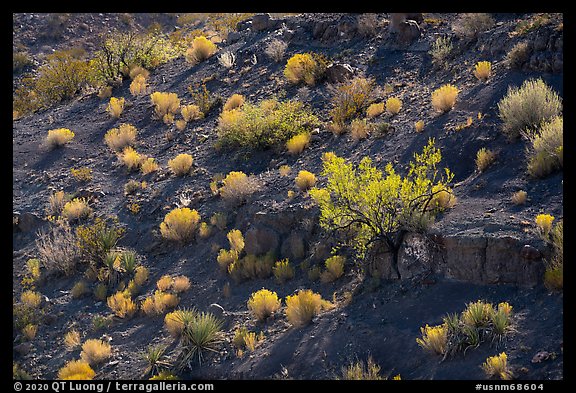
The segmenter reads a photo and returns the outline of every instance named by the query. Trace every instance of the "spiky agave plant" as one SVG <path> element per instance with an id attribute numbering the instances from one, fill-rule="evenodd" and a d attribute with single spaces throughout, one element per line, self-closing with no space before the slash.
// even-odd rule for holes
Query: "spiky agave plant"
<path id="1" fill-rule="evenodd" d="M 162 360 L 162 358 L 166 351 L 167 347 L 161 344 L 156 345 L 149 345 L 145 351 L 140 356 L 147 362 L 147 366 L 143 373 L 143 377 L 149 377 L 153 375 L 161 373 L 160 367 L 169 367 L 170 364 Z"/>
<path id="2" fill-rule="evenodd" d="M 216 317 L 211 313 L 202 312 L 197 314 L 187 325 L 185 325 L 180 338 L 181 351 L 177 360 L 177 367 L 181 370 L 187 366 L 191 369 L 191 363 L 195 357 L 200 365 L 203 363 L 205 351 L 216 352 L 216 347 L 221 341 L 222 334 L 221 329 L 223 324 L 221 320 Z"/>

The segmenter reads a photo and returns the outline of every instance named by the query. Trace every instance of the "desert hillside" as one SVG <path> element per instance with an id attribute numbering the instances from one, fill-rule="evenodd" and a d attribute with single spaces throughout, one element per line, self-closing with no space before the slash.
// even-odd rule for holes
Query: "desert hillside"
<path id="1" fill-rule="evenodd" d="M 214 13 L 210 14 L 138 13 L 47 14 L 13 13 L 13 374 L 15 379 L 240 379 L 563 380 L 563 15 L 555 13 L 293 14 Z"/>

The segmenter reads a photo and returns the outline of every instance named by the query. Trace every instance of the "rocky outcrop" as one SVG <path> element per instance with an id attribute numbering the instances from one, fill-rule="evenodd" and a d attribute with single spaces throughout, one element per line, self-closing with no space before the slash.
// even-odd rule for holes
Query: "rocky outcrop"
<path id="1" fill-rule="evenodd" d="M 401 279 L 411 279 L 421 277 L 433 273 L 441 274 L 448 278 L 481 284 L 512 284 L 531 287 L 541 283 L 545 269 L 545 260 L 549 258 L 545 245 L 541 242 L 536 247 L 513 237 L 465 236 L 434 236 L 428 237 L 418 234 L 408 234 L 405 238 L 398 255 L 398 269 Z M 371 262 L 370 269 L 374 264 L 383 279 L 396 279 L 393 269 L 388 268 L 390 257 L 390 253 L 380 252 L 375 262 Z"/>
<path id="2" fill-rule="evenodd" d="M 351 78 L 354 74 L 352 67 L 348 64 L 331 64 L 326 70 L 325 75 L 329 83 L 341 83 L 346 81 Z"/>

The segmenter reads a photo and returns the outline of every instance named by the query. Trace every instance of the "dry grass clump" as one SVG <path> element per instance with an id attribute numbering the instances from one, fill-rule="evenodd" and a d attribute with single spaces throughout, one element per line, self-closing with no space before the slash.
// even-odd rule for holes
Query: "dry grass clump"
<path id="1" fill-rule="evenodd" d="M 159 165 L 158 164 L 154 158 L 147 158 L 143 161 L 142 161 L 140 169 L 141 169 L 141 173 L 144 175 L 157 171 L 159 169 Z"/>
<path id="2" fill-rule="evenodd" d="M 307 132 L 300 134 L 296 135 L 289 139 L 286 143 L 286 147 L 288 151 L 292 154 L 298 154 L 302 152 L 309 144 L 311 135 Z"/>
<path id="3" fill-rule="evenodd" d="M 159 315 L 165 312 L 167 309 L 176 307 L 179 302 L 178 296 L 172 293 L 167 293 L 160 290 L 156 290 L 153 295 L 146 298 L 143 302 L 141 306 L 142 309 L 146 315 Z"/>
<path id="4" fill-rule="evenodd" d="M 92 213 L 92 209 L 90 208 L 86 199 L 84 198 L 75 198 L 65 204 L 62 211 L 61 216 L 70 221 L 75 221 L 86 218 Z"/>
<path id="5" fill-rule="evenodd" d="M 254 317 L 259 321 L 264 321 L 280 308 L 281 303 L 277 296 L 276 292 L 270 291 L 266 289 L 262 289 L 254 293 L 252 293 L 247 303 L 248 308 Z"/>
<path id="6" fill-rule="evenodd" d="M 474 71 L 474 75 L 477 79 L 481 81 L 485 81 L 489 78 L 490 78 L 492 71 L 491 66 L 491 62 L 487 61 L 479 61 L 475 66 Z"/>
<path id="7" fill-rule="evenodd" d="M 523 190 L 521 190 L 514 193 L 511 198 L 512 203 L 516 205 L 523 205 L 526 203 L 527 197 L 527 192 Z"/>
<path id="8" fill-rule="evenodd" d="M 64 343 L 67 349 L 68 350 L 72 350 L 80 346 L 81 342 L 81 338 L 79 332 L 75 330 L 70 330 L 72 331 L 67 332 L 64 337 Z"/>
<path id="9" fill-rule="evenodd" d="M 89 362 L 82 360 L 73 360 L 66 363 L 58 372 L 58 380 L 92 380 L 95 375 L 95 371 L 91 368 Z"/>
<path id="10" fill-rule="evenodd" d="M 356 77 L 348 81 L 334 86 L 330 86 L 329 90 L 331 94 L 331 107 L 330 114 L 334 127 L 338 127 L 343 128 L 347 122 L 364 114 L 369 106 L 374 101 L 376 94 L 376 85 L 374 80 L 361 77 Z"/>
<path id="11" fill-rule="evenodd" d="M 198 36 L 194 38 L 194 39 L 190 48 L 187 49 L 185 56 L 188 62 L 194 65 L 199 63 L 207 59 L 216 53 L 217 49 L 218 49 L 216 45 L 205 37 L 203 36 Z"/>
<path id="12" fill-rule="evenodd" d="M 448 111 L 454 107 L 458 94 L 458 89 L 454 86 L 450 84 L 446 84 L 435 90 L 432 94 L 432 105 L 434 109 L 443 113 Z"/>
<path id="13" fill-rule="evenodd" d="M 76 266 L 80 259 L 80 251 L 77 244 L 76 236 L 68 224 L 64 223 L 58 225 L 52 226 L 48 229 L 43 229 L 38 232 L 38 236 L 35 243 L 38 253 L 38 258 L 43 268 L 47 270 L 49 273 L 56 272 L 62 273 L 68 276 L 75 272 Z"/>
<path id="14" fill-rule="evenodd" d="M 246 201 L 249 197 L 251 195 L 259 189 L 259 185 L 257 179 L 252 176 L 248 176 L 244 173 L 240 171 L 231 171 L 223 180 L 223 185 L 220 189 L 219 192 L 222 198 L 227 202 L 234 205 L 240 204 Z"/>
<path id="15" fill-rule="evenodd" d="M 376 117 L 382 114 L 385 110 L 385 104 L 386 103 L 383 102 L 379 103 L 374 103 L 369 105 L 366 111 L 366 117 L 369 119 Z"/>
<path id="16" fill-rule="evenodd" d="M 185 276 L 175 276 L 173 282 L 172 289 L 174 292 L 179 293 L 187 291 L 191 286 L 191 284 L 189 278 Z"/>
<path id="17" fill-rule="evenodd" d="M 71 296 L 75 299 L 79 298 L 83 296 L 89 292 L 88 284 L 84 281 L 82 280 L 75 283 L 70 292 Z"/>
<path id="18" fill-rule="evenodd" d="M 459 16 L 459 18 L 453 23 L 452 28 L 456 35 L 470 39 L 476 38 L 480 33 L 488 30 L 494 26 L 495 22 L 491 15 L 487 13 L 464 13 Z"/>
<path id="19" fill-rule="evenodd" d="M 113 128 L 108 131 L 105 135 L 104 139 L 106 144 L 109 148 L 115 152 L 121 151 L 123 149 L 128 146 L 132 146 L 136 143 L 137 129 L 132 125 L 127 123 L 123 123 L 117 128 Z"/>
<path id="20" fill-rule="evenodd" d="M 352 139 L 356 141 L 367 138 L 370 132 L 370 126 L 365 119 L 354 119 L 351 123 L 350 127 Z"/>
<path id="21" fill-rule="evenodd" d="M 197 313 L 195 309 L 180 309 L 173 311 L 166 314 L 164 320 L 164 325 L 169 334 L 174 337 L 178 337 L 183 333 L 184 327 L 188 325 L 195 317 Z"/>
<path id="22" fill-rule="evenodd" d="M 301 170 L 295 179 L 295 183 L 298 188 L 302 191 L 306 191 L 312 187 L 316 184 L 316 178 L 314 174 L 310 172 L 305 170 Z"/>
<path id="23" fill-rule="evenodd" d="M 175 115 L 180 108 L 180 100 L 176 93 L 160 92 L 155 92 L 150 95 L 152 104 L 155 106 L 155 112 L 156 116 L 160 119 L 165 119 L 165 115 Z"/>
<path id="24" fill-rule="evenodd" d="M 176 208 L 166 214 L 164 220 L 160 225 L 160 232 L 165 239 L 181 242 L 185 242 L 191 240 L 194 236 L 200 221 L 200 216 L 196 210 L 192 210 L 186 207 L 182 208 Z"/>
<path id="25" fill-rule="evenodd" d="M 188 104 L 190 105 L 185 105 L 181 107 L 181 114 L 183 118 L 186 122 L 190 122 L 190 121 L 202 119 L 204 117 L 204 113 L 201 111 L 199 106 L 195 104 Z"/>
<path id="26" fill-rule="evenodd" d="M 34 324 L 28 324 L 22 328 L 22 334 L 24 338 L 28 341 L 33 341 L 36 336 L 38 328 L 38 325 Z"/>
<path id="27" fill-rule="evenodd" d="M 524 42 L 519 42 L 515 45 L 511 49 L 506 55 L 505 62 L 509 68 L 514 69 L 519 69 L 529 60 L 530 54 L 530 48 L 527 41 L 522 41 Z"/>
<path id="28" fill-rule="evenodd" d="M 240 230 L 234 229 L 230 231 L 229 231 L 227 235 L 230 244 L 231 250 L 238 251 L 236 252 L 241 252 L 244 248 L 245 244 L 243 236 Z"/>
<path id="29" fill-rule="evenodd" d="M 342 380 L 382 380 L 386 379 L 379 375 L 380 370 L 380 366 L 375 363 L 371 356 L 369 357 L 366 365 L 362 362 L 357 362 L 346 367 L 342 371 Z"/>
<path id="30" fill-rule="evenodd" d="M 273 273 L 278 282 L 283 283 L 293 278 L 295 274 L 294 268 L 291 265 L 288 259 L 282 259 L 284 260 L 277 261 L 274 265 L 273 269 Z"/>
<path id="31" fill-rule="evenodd" d="M 498 355 L 487 358 L 485 362 L 483 363 L 482 368 L 486 374 L 489 378 L 493 377 L 497 377 L 503 380 L 508 380 L 512 379 L 512 373 L 508 367 L 507 360 L 507 356 L 505 352 L 503 352 Z"/>
<path id="32" fill-rule="evenodd" d="M 415 131 L 419 133 L 423 132 L 425 125 L 424 121 L 423 120 L 419 120 L 415 122 Z"/>
<path id="33" fill-rule="evenodd" d="M 183 153 L 168 161 L 168 165 L 173 173 L 177 176 L 183 176 L 190 173 L 190 170 L 192 166 L 193 161 L 193 157 L 191 155 Z"/>
<path id="34" fill-rule="evenodd" d="M 163 275 L 157 282 L 156 285 L 158 289 L 159 290 L 163 292 L 170 290 L 173 286 L 174 280 L 171 276 L 167 275 Z"/>
<path id="35" fill-rule="evenodd" d="M 528 163 L 527 168 L 530 175 L 535 178 L 542 178 L 559 169 L 563 168 L 563 116 L 558 116 L 548 121 L 544 121 L 540 126 L 536 132 L 525 132 L 521 133 L 528 139 L 529 144 L 527 149 Z"/>
<path id="36" fill-rule="evenodd" d="M 391 97 L 387 99 L 386 104 L 386 110 L 389 114 L 394 115 L 398 114 L 402 106 L 402 102 L 399 98 L 395 97 Z"/>
<path id="37" fill-rule="evenodd" d="M 139 169 L 144 157 L 139 154 L 132 146 L 126 146 L 119 155 L 120 160 L 126 167 L 130 171 Z"/>
<path id="38" fill-rule="evenodd" d="M 266 46 L 265 51 L 266 55 L 268 55 L 273 61 L 277 62 L 281 62 L 284 57 L 285 52 L 288 45 L 287 43 L 281 40 L 277 39 L 272 39 Z"/>
<path id="39" fill-rule="evenodd" d="M 311 322 L 312 318 L 320 313 L 323 309 L 327 309 L 332 307 L 331 303 L 323 299 L 320 294 L 315 293 L 311 290 L 299 290 L 297 294 L 286 297 L 286 316 L 289 322 L 294 326 L 304 326 Z"/>
<path id="40" fill-rule="evenodd" d="M 244 104 L 245 100 L 244 96 L 240 94 L 234 94 L 228 98 L 224 105 L 223 110 L 224 111 L 229 111 L 234 109 L 239 108 Z"/>
<path id="41" fill-rule="evenodd" d="M 55 129 L 49 130 L 45 142 L 47 146 L 51 149 L 62 146 L 69 142 L 74 138 L 75 134 L 71 130 L 64 128 Z"/>
<path id="42" fill-rule="evenodd" d="M 291 171 L 291 167 L 289 165 L 283 164 L 285 165 L 280 166 L 279 171 L 280 176 L 285 177 L 289 175 Z"/>
<path id="43" fill-rule="evenodd" d="M 125 104 L 125 100 L 122 96 L 122 98 L 111 97 L 108 105 L 106 109 L 106 110 L 112 117 L 116 119 L 119 118 L 124 109 Z"/>
<path id="44" fill-rule="evenodd" d="M 326 270 L 321 274 L 321 281 L 325 283 L 332 282 L 336 280 L 342 276 L 344 272 L 344 265 L 346 258 L 343 256 L 336 256 L 329 257 L 325 262 L 325 266 Z"/>
<path id="45" fill-rule="evenodd" d="M 562 110 L 562 101 L 558 94 L 553 90 L 541 79 L 529 79 L 524 82 L 520 88 L 513 86 L 509 87 L 507 94 L 498 104 L 499 117 L 503 121 L 502 130 L 505 135 L 512 139 L 517 137 L 527 129 L 534 129 L 540 126 L 543 121 L 548 121 L 560 115 Z"/>
<path id="46" fill-rule="evenodd" d="M 70 171 L 71 174 L 77 182 L 84 182 L 86 183 L 91 181 L 92 179 L 92 169 L 87 167 L 82 167 L 80 168 L 71 168 Z"/>
<path id="47" fill-rule="evenodd" d="M 107 359 L 111 356 L 111 348 L 110 344 L 104 341 L 97 339 L 88 339 L 82 346 L 82 351 L 80 354 L 81 359 L 87 362 L 88 364 L 93 365 L 101 363 Z"/>
<path id="48" fill-rule="evenodd" d="M 68 195 L 63 191 L 58 191 L 50 195 L 48 202 L 48 206 L 46 210 L 49 216 L 58 217 L 61 213 L 64 206 L 70 199 L 70 195 Z"/>
<path id="49" fill-rule="evenodd" d="M 121 318 L 131 318 L 135 314 L 137 310 L 137 306 L 127 294 L 121 291 L 119 291 L 107 298 L 107 304 L 112 311 L 115 315 Z"/>
<path id="50" fill-rule="evenodd" d="M 496 158 L 496 154 L 490 150 L 485 148 L 482 148 L 477 151 L 476 159 L 475 160 L 476 166 L 479 172 L 483 172 L 494 162 Z"/>
<path id="51" fill-rule="evenodd" d="M 135 77 L 131 83 L 129 87 L 130 91 L 133 96 L 137 96 L 144 95 L 148 93 L 148 86 L 146 82 L 146 78 L 145 76 L 140 74 Z"/>

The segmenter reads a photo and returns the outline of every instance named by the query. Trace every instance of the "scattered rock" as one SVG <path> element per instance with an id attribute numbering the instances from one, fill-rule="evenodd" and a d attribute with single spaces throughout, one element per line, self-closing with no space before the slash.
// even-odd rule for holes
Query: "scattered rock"
<path id="1" fill-rule="evenodd" d="M 550 353 L 546 351 L 541 351 L 534 355 L 531 361 L 533 363 L 539 363 L 548 359 L 553 358 L 553 354 Z"/>
<path id="2" fill-rule="evenodd" d="M 13 347 L 14 351 L 20 355 L 22 356 L 26 356 L 32 349 L 32 344 L 28 342 L 24 342 Z"/>
<path id="3" fill-rule="evenodd" d="M 268 13 L 263 13 L 261 14 L 257 14 L 252 17 L 252 28 L 257 31 L 261 31 L 273 29 L 277 24 L 277 20 L 272 19 Z"/>

